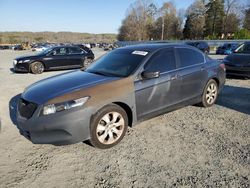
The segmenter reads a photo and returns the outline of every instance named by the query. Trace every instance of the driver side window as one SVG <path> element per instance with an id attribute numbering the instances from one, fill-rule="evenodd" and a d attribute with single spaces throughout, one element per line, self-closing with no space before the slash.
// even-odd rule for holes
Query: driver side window
<path id="1" fill-rule="evenodd" d="M 242 44 L 236 51 L 236 53 L 243 53 L 250 54 L 250 44 Z"/>
<path id="2" fill-rule="evenodd" d="M 67 52 L 66 48 L 58 48 L 52 52 L 52 55 L 66 55 L 67 53 Z"/>
<path id="3" fill-rule="evenodd" d="M 147 71 L 152 72 L 156 72 L 160 71 L 160 73 L 162 73 L 176 69 L 176 66 L 175 57 L 173 49 L 162 49 L 152 56 L 147 63 L 144 68 Z"/>

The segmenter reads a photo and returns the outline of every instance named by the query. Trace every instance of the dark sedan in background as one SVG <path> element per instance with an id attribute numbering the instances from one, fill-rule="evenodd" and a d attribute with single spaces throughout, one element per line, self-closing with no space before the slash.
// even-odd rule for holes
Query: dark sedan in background
<path id="1" fill-rule="evenodd" d="M 242 44 L 241 44 L 233 53 L 227 56 L 223 61 L 226 67 L 226 71 L 227 75 L 238 76 L 242 76 L 248 78 L 250 78 L 250 42 L 246 42 Z"/>
<path id="2" fill-rule="evenodd" d="M 226 43 L 222 45 L 217 48 L 216 53 L 217 54 L 223 55 L 227 55 L 231 54 L 236 50 L 239 45 L 239 43 Z"/>
<path id="3" fill-rule="evenodd" d="M 207 42 L 203 41 L 189 41 L 191 42 L 186 42 L 187 45 L 193 46 L 197 48 L 206 54 L 209 54 L 210 52 L 210 48 Z"/>
<path id="4" fill-rule="evenodd" d="M 198 104 L 204 107 L 211 107 L 215 102 L 220 90 L 223 86 L 225 81 L 225 69 L 224 64 L 205 55 L 199 50 L 191 46 L 174 44 L 145 44 L 115 49 L 102 57 L 92 64 L 84 71 L 74 71 L 49 78 L 38 82 L 30 86 L 25 90 L 20 99 L 17 114 L 18 128 L 23 135 L 34 143 L 59 145 L 68 144 L 89 140 L 91 144 L 99 148 L 109 148 L 119 143 L 126 133 L 127 127 L 132 126 L 142 121 L 189 104 Z"/>
<path id="5" fill-rule="evenodd" d="M 35 55 L 16 58 L 13 62 L 13 67 L 15 72 L 30 72 L 34 74 L 39 74 L 45 71 L 49 70 L 62 69 L 79 68 L 87 66 L 87 65 L 93 61 L 94 57 L 94 56 L 93 52 L 89 49 L 88 51 L 81 48 L 77 46 L 58 46 L 56 47 L 52 47 L 39 53 Z"/>

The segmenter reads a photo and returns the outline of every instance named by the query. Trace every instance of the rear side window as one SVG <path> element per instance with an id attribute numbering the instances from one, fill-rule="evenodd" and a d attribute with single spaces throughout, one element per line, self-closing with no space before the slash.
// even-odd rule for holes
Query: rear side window
<path id="1" fill-rule="evenodd" d="M 80 54 L 84 52 L 79 48 L 75 47 L 71 47 L 70 49 L 69 47 L 69 54 Z"/>
<path id="2" fill-rule="evenodd" d="M 53 55 L 66 55 L 67 53 L 67 52 L 66 48 L 62 47 L 64 48 L 57 48 L 57 49 L 53 51 Z"/>
<path id="3" fill-rule="evenodd" d="M 174 51 L 171 49 L 164 49 L 157 52 L 157 53 L 153 55 L 145 66 L 145 70 L 152 72 L 158 72 L 156 71 L 165 72 L 170 71 L 176 69 L 176 65 Z"/>
<path id="4" fill-rule="evenodd" d="M 195 50 L 187 48 L 177 48 L 178 53 L 180 60 L 180 65 L 181 67 L 185 67 L 194 65 L 199 64 L 204 62 L 204 58 L 203 54 Z"/>

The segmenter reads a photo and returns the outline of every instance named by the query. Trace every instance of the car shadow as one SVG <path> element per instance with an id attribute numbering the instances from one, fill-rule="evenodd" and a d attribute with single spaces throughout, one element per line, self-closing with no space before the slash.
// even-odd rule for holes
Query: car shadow
<path id="1" fill-rule="evenodd" d="M 231 79 L 244 80 L 250 79 L 249 78 L 245 76 L 242 76 L 238 75 L 240 76 L 232 75 L 226 75 L 226 78 Z"/>
<path id="2" fill-rule="evenodd" d="M 47 72 L 63 72 L 70 71 L 79 70 L 83 70 L 81 69 L 85 70 L 87 68 L 82 69 L 84 68 L 69 68 L 67 69 L 62 69 L 48 70 L 44 71 L 43 74 Z M 9 69 L 12 74 L 31 74 L 33 73 L 23 72 L 19 72 L 14 70 L 14 68 L 11 68 Z"/>
<path id="3" fill-rule="evenodd" d="M 216 103 L 218 105 L 235 110 L 239 112 L 244 113 L 250 115 L 250 88 L 241 87 L 231 86 L 225 85 L 222 90 L 220 94 Z"/>
<path id="4" fill-rule="evenodd" d="M 15 68 L 11 68 L 9 69 L 12 74 L 28 74 L 24 72 L 17 72 L 13 69 Z"/>
<path id="5" fill-rule="evenodd" d="M 19 94 L 11 98 L 11 100 L 9 102 L 9 115 L 11 120 L 13 124 L 17 126 L 17 108 L 18 102 L 21 96 L 21 94 Z"/>

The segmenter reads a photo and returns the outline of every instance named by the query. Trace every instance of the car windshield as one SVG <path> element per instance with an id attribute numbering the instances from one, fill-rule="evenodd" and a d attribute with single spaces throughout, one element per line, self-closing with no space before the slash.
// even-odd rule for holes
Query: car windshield
<path id="1" fill-rule="evenodd" d="M 43 51 L 38 53 L 37 55 L 43 55 L 48 53 L 54 48 L 49 47 L 51 48 L 48 48 L 44 50 Z"/>
<path id="2" fill-rule="evenodd" d="M 118 49 L 116 50 L 111 52 L 104 56 L 99 59 L 88 68 L 85 71 L 90 73 L 99 74 L 107 76 L 126 77 L 132 74 L 135 70 L 137 68 L 148 53 L 148 52 L 136 50 Z"/>
<path id="3" fill-rule="evenodd" d="M 235 53 L 242 53 L 245 49 L 245 45 L 246 47 L 245 43 L 241 43 L 243 44 L 239 45 L 235 51 Z"/>

